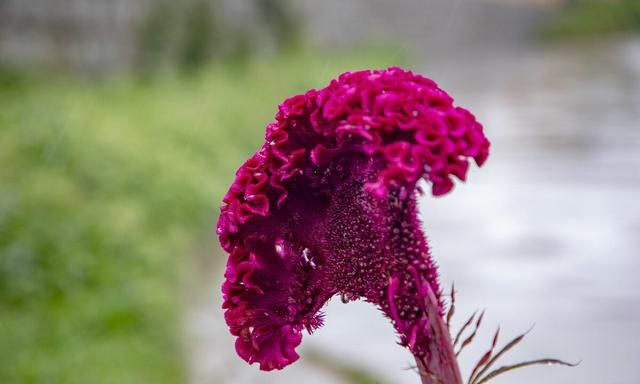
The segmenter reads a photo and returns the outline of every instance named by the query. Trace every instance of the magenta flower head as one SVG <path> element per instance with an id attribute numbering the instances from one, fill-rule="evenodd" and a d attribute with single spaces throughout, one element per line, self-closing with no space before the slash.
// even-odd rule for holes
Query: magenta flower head
<path id="1" fill-rule="evenodd" d="M 425 179 L 435 196 L 446 194 L 455 186 L 452 177 L 465 181 L 469 159 L 482 166 L 489 154 L 489 144 L 482 127 L 469 111 L 453 105 L 453 99 L 428 78 L 397 68 L 345 73 L 324 88 L 290 98 L 280 105 L 275 121 L 267 126 L 264 146 L 241 166 L 224 200 L 217 230 L 221 244 L 229 256 L 223 287 L 225 318 L 232 334 L 237 337 L 236 352 L 249 363 L 257 362 L 263 370 L 280 369 L 299 359 L 295 349 L 301 342 L 303 330 L 311 332 L 323 323 L 321 308 L 335 294 L 347 300 L 363 299 L 377 306 L 392 321 L 402 344 L 411 351 L 423 371 L 445 383 L 461 383 L 446 325 L 436 265 L 431 258 L 417 213 L 416 198 L 422 192 L 417 183 Z"/>

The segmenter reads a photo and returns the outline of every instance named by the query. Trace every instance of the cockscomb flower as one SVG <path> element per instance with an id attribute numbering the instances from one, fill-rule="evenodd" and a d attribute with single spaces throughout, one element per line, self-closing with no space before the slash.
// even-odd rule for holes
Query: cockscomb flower
<path id="1" fill-rule="evenodd" d="M 451 97 L 431 80 L 399 68 L 345 73 L 326 87 L 287 99 L 280 106 L 274 122 L 267 126 L 264 146 L 241 166 L 224 200 L 217 229 L 221 244 L 229 255 L 223 287 L 225 318 L 232 334 L 237 337 L 235 346 L 238 354 L 249 363 L 258 363 L 263 370 L 281 369 L 299 358 L 295 350 L 301 342 L 303 329 L 310 332 L 322 325 L 323 316 L 320 310 L 332 296 L 341 295 L 344 300 L 363 299 L 377 306 L 392 321 L 402 344 L 412 352 L 424 377 L 432 378 L 431 382 L 462 383 L 448 329 L 444 321 L 444 306 L 436 266 L 430 255 L 417 213 L 416 197 L 422 192 L 417 184 L 422 180 L 427 182 L 434 196 L 444 195 L 454 187 L 453 177 L 465 181 L 470 159 L 480 166 L 488 158 L 489 144 L 482 127 L 470 112 L 454 105 Z"/>

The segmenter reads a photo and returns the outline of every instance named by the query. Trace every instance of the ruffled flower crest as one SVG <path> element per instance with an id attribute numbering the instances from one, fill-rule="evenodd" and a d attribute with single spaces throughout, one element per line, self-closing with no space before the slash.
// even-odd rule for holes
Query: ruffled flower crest
<path id="1" fill-rule="evenodd" d="M 453 100 L 431 80 L 398 68 L 345 73 L 324 88 L 290 98 L 280 106 L 274 122 L 267 126 L 264 146 L 237 171 L 235 179 L 224 199 L 217 230 L 222 246 L 229 255 L 223 287 L 225 318 L 232 334 L 237 337 L 235 350 L 249 363 L 257 362 L 263 370 L 280 369 L 298 359 L 295 349 L 301 342 L 303 330 L 311 332 L 322 324 L 321 308 L 333 295 L 341 295 L 344 300 L 364 299 L 376 305 L 391 319 L 403 345 L 409 348 L 422 368 L 446 381 L 455 372 L 439 371 L 443 359 L 456 359 L 443 351 L 448 335 L 441 329 L 443 310 L 437 271 L 422 231 L 416 207 L 417 184 L 422 178 L 429 183 L 434 196 L 446 194 L 454 187 L 452 176 L 464 181 L 470 158 L 481 166 L 488 156 L 489 144 L 480 125 L 469 111 L 453 105 Z"/>

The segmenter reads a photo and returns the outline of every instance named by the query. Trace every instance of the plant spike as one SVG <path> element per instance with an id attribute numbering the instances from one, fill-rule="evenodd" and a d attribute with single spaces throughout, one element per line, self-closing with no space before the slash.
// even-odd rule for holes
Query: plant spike
<path id="1" fill-rule="evenodd" d="M 455 348 L 459 341 L 463 333 L 466 329 L 472 322 L 477 314 L 478 310 L 477 310 L 472 313 L 472 314 L 468 319 L 463 325 L 456 335 L 452 347 Z"/>
<path id="2" fill-rule="evenodd" d="M 451 295 L 451 302 L 446 317 L 446 324 L 448 329 L 450 330 L 450 323 L 451 319 L 455 313 L 455 286 L 453 282 L 452 283 L 450 297 Z"/>
<path id="3" fill-rule="evenodd" d="M 472 383 L 474 381 L 476 373 L 486 364 L 487 364 L 492 355 L 497 343 L 499 336 L 500 331 L 500 327 L 498 326 L 493 338 L 490 348 L 479 360 L 472 371 L 468 379 L 468 383 Z"/>
<path id="4" fill-rule="evenodd" d="M 484 368 L 481 369 L 476 376 L 476 380 L 468 384 L 478 384 L 477 382 L 478 378 L 485 374 L 492 365 L 503 355 L 510 350 L 515 346 L 521 342 L 524 338 L 533 328 L 533 325 L 529 330 L 519 335 L 513 339 L 498 351 L 496 355 L 488 361 Z"/>
<path id="5" fill-rule="evenodd" d="M 460 354 L 465 347 L 472 342 L 482 322 L 485 313 L 484 309 L 480 314 L 475 324 L 475 328 L 474 329 L 470 336 L 469 336 L 465 339 L 460 347 L 460 349 L 456 353 L 456 357 Z"/>

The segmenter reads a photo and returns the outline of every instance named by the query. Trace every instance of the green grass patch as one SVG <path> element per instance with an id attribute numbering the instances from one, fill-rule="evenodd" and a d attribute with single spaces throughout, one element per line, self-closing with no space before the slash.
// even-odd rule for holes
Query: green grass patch
<path id="1" fill-rule="evenodd" d="M 576 0 L 567 7 L 543 29 L 543 36 L 550 38 L 556 38 L 590 36 L 590 37 L 622 32 L 640 32 L 640 0 Z"/>
<path id="2" fill-rule="evenodd" d="M 220 198 L 232 180 L 234 170 L 262 143 L 264 128 L 276 112 L 276 105 L 286 97 L 323 85 L 342 71 L 401 64 L 403 56 L 384 50 L 326 56 L 303 54 L 248 62 L 241 68 L 219 65 L 187 78 L 168 74 L 148 82 L 122 78 L 98 82 L 74 79 L 5 75 L 0 76 L 0 330 L 0 383 L 177 383 L 185 380 L 181 311 L 185 297 L 185 279 L 191 276 L 196 249 L 204 242 L 215 246 L 214 225 Z"/>

